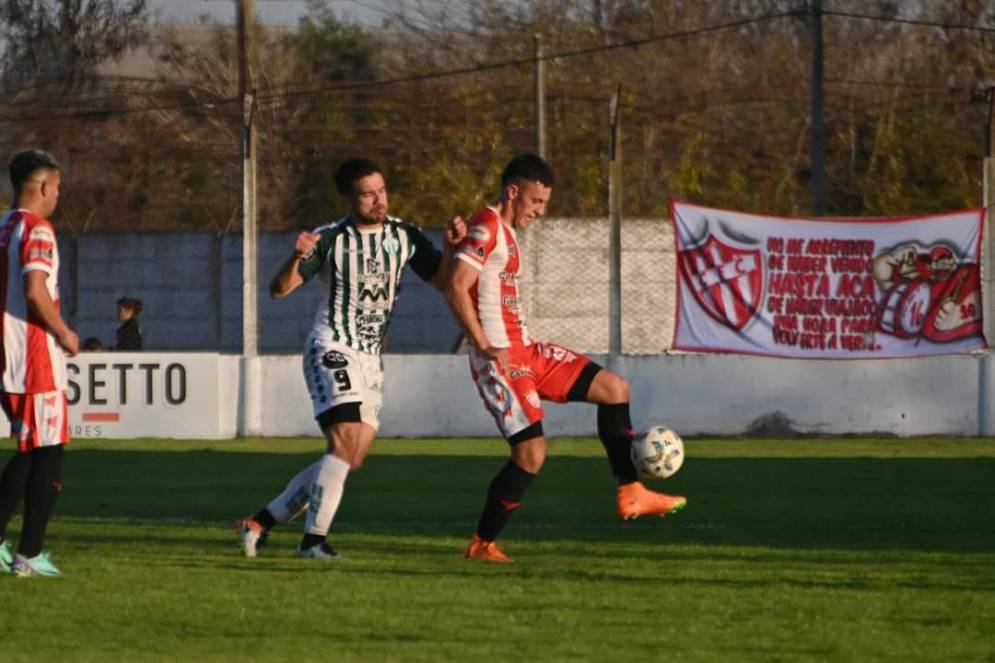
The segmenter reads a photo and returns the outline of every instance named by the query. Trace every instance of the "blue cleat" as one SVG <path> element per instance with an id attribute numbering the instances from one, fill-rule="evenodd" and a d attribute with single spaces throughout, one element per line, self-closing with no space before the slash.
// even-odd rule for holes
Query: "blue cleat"
<path id="1" fill-rule="evenodd" d="M 55 577 L 61 577 L 62 573 L 59 570 L 52 562 L 48 552 L 44 551 L 31 558 L 27 558 L 19 554 L 15 555 L 12 565 L 12 569 L 15 576 L 20 577 L 40 576 Z"/>

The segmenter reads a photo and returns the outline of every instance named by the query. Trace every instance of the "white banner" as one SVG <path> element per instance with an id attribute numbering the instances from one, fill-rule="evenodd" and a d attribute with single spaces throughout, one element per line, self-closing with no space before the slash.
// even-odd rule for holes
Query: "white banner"
<path id="1" fill-rule="evenodd" d="M 709 352 L 733 352 L 797 358 L 886 358 L 961 352 L 984 348 L 979 264 L 984 210 L 976 209 L 921 217 L 830 219 L 782 218 L 741 213 L 672 201 L 671 215 L 675 230 L 678 272 L 678 310 L 673 349 Z"/>
<path id="2" fill-rule="evenodd" d="M 228 366 L 229 357 L 208 353 L 91 352 L 81 354 L 68 360 L 69 385 L 68 390 L 70 433 L 71 438 L 117 438 L 162 437 L 202 439 L 222 439 L 235 435 L 232 413 L 237 406 L 235 365 Z"/>

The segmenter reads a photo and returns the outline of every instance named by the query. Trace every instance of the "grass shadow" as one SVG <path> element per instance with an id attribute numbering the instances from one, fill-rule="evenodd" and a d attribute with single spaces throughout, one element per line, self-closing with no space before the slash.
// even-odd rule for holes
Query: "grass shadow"
<path id="1" fill-rule="evenodd" d="M 690 497 L 686 511 L 666 519 L 644 518 L 628 523 L 620 522 L 614 512 L 614 489 L 606 461 L 590 457 L 551 457 L 506 531 L 506 536 L 539 541 L 560 539 L 583 542 L 622 541 L 651 545 L 688 544 L 879 551 L 889 549 L 991 553 L 995 548 L 995 526 L 989 515 L 995 511 L 995 458 L 695 458 L 677 476 L 653 487 Z M 177 452 L 76 449 L 66 458 L 65 488 L 55 516 L 119 520 L 224 523 L 261 507 L 282 489 L 287 480 L 318 454 L 196 451 Z M 472 531 L 490 479 L 505 460 L 487 456 L 373 455 L 362 470 L 351 476 L 335 528 L 341 532 L 464 537 Z"/>

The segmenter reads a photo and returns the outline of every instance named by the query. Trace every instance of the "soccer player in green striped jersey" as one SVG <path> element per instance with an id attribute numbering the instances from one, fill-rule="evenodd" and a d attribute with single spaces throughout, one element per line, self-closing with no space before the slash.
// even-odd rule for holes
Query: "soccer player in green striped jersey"
<path id="1" fill-rule="evenodd" d="M 388 194 L 382 168 L 368 159 L 349 159 L 336 171 L 336 187 L 350 213 L 335 222 L 297 236 L 292 254 L 270 282 L 271 297 L 284 298 L 312 277 L 321 276 L 328 286 L 328 297 L 319 307 L 304 347 L 303 367 L 315 417 L 327 440 L 327 453 L 296 475 L 281 494 L 257 513 L 236 523 L 244 555 L 254 557 L 268 530 L 306 507 L 304 535 L 296 552 L 303 558 L 335 559 L 338 554 L 325 539 L 343 494 L 347 474 L 361 467 L 378 430 L 383 391 L 381 350 L 396 299 L 403 269 L 408 264 L 419 276 L 442 291 L 454 248 L 466 234 L 465 223 L 457 216 L 446 229 L 445 245 L 441 254 L 417 227 L 388 215 Z"/>

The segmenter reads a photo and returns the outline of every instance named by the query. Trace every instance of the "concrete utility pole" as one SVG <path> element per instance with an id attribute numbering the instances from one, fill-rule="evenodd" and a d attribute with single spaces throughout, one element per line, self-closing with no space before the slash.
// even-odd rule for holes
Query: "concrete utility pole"
<path id="1" fill-rule="evenodd" d="M 812 211 L 815 216 L 825 215 L 825 137 L 824 114 L 824 72 L 822 18 L 822 0 L 810 0 L 810 15 L 812 39 L 811 106 L 811 151 L 810 160 L 812 204 Z"/>
<path id="2" fill-rule="evenodd" d="M 982 247 L 981 264 L 983 319 L 983 331 L 986 341 L 990 344 L 995 342 L 995 281 L 992 262 L 995 257 L 995 241 L 993 223 L 995 212 L 995 124 L 993 124 L 993 105 L 995 105 L 995 87 L 990 87 L 987 92 L 989 105 L 985 139 L 985 156 L 983 166 L 983 204 L 985 208 L 984 231 L 985 240 Z M 995 436 L 995 357 L 990 350 L 982 360 L 980 377 L 978 434 L 987 437 Z"/>
<path id="3" fill-rule="evenodd" d="M 610 130 L 609 157 L 609 316 L 610 325 L 609 332 L 609 351 L 611 355 L 620 355 L 622 350 L 621 299 L 621 231 L 622 199 L 621 195 L 622 177 L 621 173 L 622 151 L 620 116 L 620 109 L 622 88 L 619 82 L 616 93 L 611 97 L 609 122 Z"/>
<path id="4" fill-rule="evenodd" d="M 546 140 L 545 63 L 542 57 L 543 55 L 541 36 L 537 34 L 534 38 L 535 52 L 535 114 L 536 146 L 537 154 L 545 160 L 547 157 Z"/>
<path id="5" fill-rule="evenodd" d="M 254 0 L 236 0 L 237 17 L 239 77 L 239 95 L 242 106 L 242 126 L 240 150 L 242 177 L 243 255 L 243 318 L 242 389 L 242 413 L 239 433 L 244 436 L 254 436 L 260 433 L 260 400 L 261 391 L 258 354 L 257 238 L 256 181 L 256 140 L 254 122 L 255 96 L 250 65 L 251 41 L 250 23 L 255 17 Z"/>

